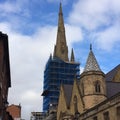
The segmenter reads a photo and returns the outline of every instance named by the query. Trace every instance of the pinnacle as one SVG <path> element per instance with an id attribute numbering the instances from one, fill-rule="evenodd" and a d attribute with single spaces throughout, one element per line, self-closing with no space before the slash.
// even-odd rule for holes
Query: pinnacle
<path id="1" fill-rule="evenodd" d="M 101 71 L 101 70 L 96 59 L 92 50 L 92 46 L 90 44 L 90 50 L 87 60 L 85 67 L 84 72 L 91 71 Z"/>
<path id="2" fill-rule="evenodd" d="M 74 62 L 75 58 L 74 60 L 74 52 L 72 47 L 71 58 L 71 60 L 69 61 Z"/>

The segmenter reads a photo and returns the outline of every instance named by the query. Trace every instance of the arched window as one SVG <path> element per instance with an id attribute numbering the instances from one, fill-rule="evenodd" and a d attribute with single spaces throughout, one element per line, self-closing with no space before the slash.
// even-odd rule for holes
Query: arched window
<path id="1" fill-rule="evenodd" d="M 77 103 L 77 96 L 75 94 L 74 99 L 74 107 L 75 113 L 78 112 Z"/>
<path id="2" fill-rule="evenodd" d="M 101 92 L 101 88 L 100 83 L 98 80 L 95 84 L 95 92 L 100 93 Z"/>

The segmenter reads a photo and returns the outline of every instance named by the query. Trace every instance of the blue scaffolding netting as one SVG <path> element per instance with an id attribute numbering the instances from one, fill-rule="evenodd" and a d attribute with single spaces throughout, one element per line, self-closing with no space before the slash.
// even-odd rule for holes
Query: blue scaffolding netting
<path id="1" fill-rule="evenodd" d="M 72 85 L 75 77 L 77 78 L 81 77 L 79 76 L 80 74 L 79 75 L 80 71 L 79 67 L 80 65 L 81 64 L 74 62 L 67 62 L 63 61 L 58 58 L 54 58 L 50 57 L 46 65 L 44 73 L 44 82 L 43 91 L 42 95 L 44 96 L 43 99 L 43 111 L 45 112 L 49 110 L 50 106 L 50 105 L 55 106 L 57 106 L 58 102 L 60 88 L 61 84 L 63 84 Z"/>

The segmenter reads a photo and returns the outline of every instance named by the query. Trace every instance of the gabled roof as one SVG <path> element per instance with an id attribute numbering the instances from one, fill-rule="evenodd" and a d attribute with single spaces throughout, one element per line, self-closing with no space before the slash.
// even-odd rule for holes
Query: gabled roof
<path id="1" fill-rule="evenodd" d="M 90 50 L 87 60 L 85 67 L 84 72 L 91 71 L 101 71 L 101 70 L 95 57 L 91 47 L 90 46 Z"/>
<path id="2" fill-rule="evenodd" d="M 64 83 L 63 88 L 64 92 L 67 106 L 69 106 L 72 95 L 72 93 L 73 85 L 65 85 Z"/>
<path id="3" fill-rule="evenodd" d="M 64 83 L 63 88 L 65 96 L 65 98 L 67 106 L 68 108 L 70 105 L 71 99 L 72 97 L 73 91 L 74 87 L 73 89 L 74 84 L 72 85 L 65 85 Z M 84 106 L 84 102 L 82 98 L 80 89 L 77 81 L 75 79 L 74 82 L 77 86 L 78 90 L 81 100 L 81 101 Z"/>
<path id="4" fill-rule="evenodd" d="M 106 81 L 112 81 L 118 70 L 119 68 L 120 70 L 120 63 L 119 65 L 115 67 L 115 68 L 110 71 L 105 75 Z"/>

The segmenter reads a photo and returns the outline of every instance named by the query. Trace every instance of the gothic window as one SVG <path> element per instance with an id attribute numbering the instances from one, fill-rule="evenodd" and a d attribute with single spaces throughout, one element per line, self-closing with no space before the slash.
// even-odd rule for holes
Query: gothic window
<path id="1" fill-rule="evenodd" d="M 117 108 L 117 120 L 120 120 L 120 106 L 118 107 Z"/>
<path id="2" fill-rule="evenodd" d="M 110 120 L 109 116 L 109 112 L 106 112 L 102 115 L 104 115 L 104 120 Z"/>
<path id="3" fill-rule="evenodd" d="M 100 81 L 99 83 L 98 80 L 95 84 L 95 92 L 100 93 L 101 91 Z"/>
<path id="4" fill-rule="evenodd" d="M 74 107 L 75 113 L 78 112 L 77 103 L 77 96 L 75 94 L 74 99 Z"/>

